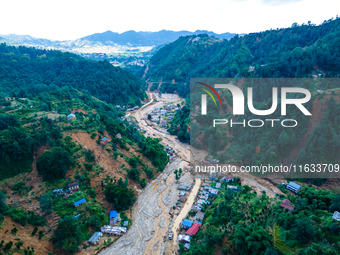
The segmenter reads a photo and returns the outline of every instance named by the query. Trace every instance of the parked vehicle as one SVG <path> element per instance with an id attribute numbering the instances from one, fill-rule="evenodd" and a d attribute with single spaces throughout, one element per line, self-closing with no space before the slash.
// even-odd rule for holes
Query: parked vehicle
<path id="1" fill-rule="evenodd" d="M 170 231 L 169 234 L 169 240 L 172 240 L 173 236 L 173 231 Z"/>

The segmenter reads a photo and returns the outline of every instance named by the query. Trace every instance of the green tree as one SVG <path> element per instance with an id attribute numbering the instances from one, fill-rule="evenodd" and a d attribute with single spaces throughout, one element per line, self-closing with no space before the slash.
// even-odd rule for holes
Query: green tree
<path id="1" fill-rule="evenodd" d="M 249 225 L 238 225 L 235 232 L 234 237 L 232 241 L 235 243 L 235 247 L 238 252 L 242 255 L 251 254 L 260 254 L 268 248 L 272 247 L 272 239 L 270 235 L 266 230 L 261 227 L 256 223 Z"/>
<path id="2" fill-rule="evenodd" d="M 146 187 L 147 184 L 145 179 L 144 177 L 141 181 L 140 179 L 140 184 L 142 188 Z"/>
<path id="3" fill-rule="evenodd" d="M 0 193 L 0 212 L 1 212 L 5 211 L 8 207 L 5 201 L 6 201 L 7 197 L 5 196 L 7 195 L 1 192 Z"/>
<path id="4" fill-rule="evenodd" d="M 14 242 L 10 241 L 5 245 L 3 250 L 6 252 L 10 250 L 12 247 L 13 243 Z"/>
<path id="5" fill-rule="evenodd" d="M 53 239 L 54 239 L 56 247 L 61 248 L 68 252 L 72 254 L 76 253 L 79 245 L 83 242 L 84 238 L 84 236 L 81 230 L 81 226 L 78 219 L 70 215 L 66 216 L 62 219 L 60 219 L 57 229 L 55 230 Z"/>
<path id="6" fill-rule="evenodd" d="M 18 230 L 15 226 L 11 231 L 12 235 L 16 235 L 18 231 Z"/>
<path id="7" fill-rule="evenodd" d="M 59 147 L 55 147 L 50 150 L 46 150 L 37 160 L 37 169 L 39 173 L 43 176 L 44 180 L 48 180 L 51 181 L 64 178 L 64 177 L 68 170 L 71 163 L 71 160 L 70 156 L 67 151 L 62 148 Z"/>
<path id="8" fill-rule="evenodd" d="M 124 185 L 123 181 L 118 181 L 118 185 L 117 183 L 110 183 L 106 186 L 105 193 L 106 200 L 112 203 L 115 208 L 119 211 L 125 210 L 132 206 L 135 199 L 135 195 L 133 189 L 128 188 Z"/>
<path id="9" fill-rule="evenodd" d="M 21 249 L 20 248 L 24 243 L 24 242 L 20 240 L 21 241 L 19 241 L 16 243 L 15 244 L 17 248 L 17 249 Z"/>
<path id="10" fill-rule="evenodd" d="M 134 168 L 136 168 L 138 165 L 138 160 L 134 157 L 132 157 L 130 158 L 128 163 Z"/>
<path id="11" fill-rule="evenodd" d="M 140 172 L 137 168 L 133 168 L 129 170 L 128 175 L 129 178 L 133 179 L 138 181 L 139 180 Z"/>
<path id="12" fill-rule="evenodd" d="M 313 225 L 311 220 L 310 219 L 306 217 L 307 218 L 304 218 L 297 220 L 296 225 L 292 230 L 292 231 L 294 234 L 295 238 L 301 242 L 305 243 L 307 242 L 314 237 L 316 233 L 316 229 Z"/>
<path id="13" fill-rule="evenodd" d="M 330 207 L 329 206 L 330 211 L 334 212 L 335 211 L 340 211 L 340 195 L 338 194 L 337 193 L 332 201 L 332 203 Z"/>
<path id="14" fill-rule="evenodd" d="M 46 212 L 47 214 L 51 213 L 52 209 L 52 205 L 51 194 L 44 194 L 46 195 L 42 195 L 40 199 L 40 207 L 42 212 Z"/>
<path id="15" fill-rule="evenodd" d="M 338 253 L 330 247 L 324 247 L 319 244 L 315 243 L 312 243 L 308 248 L 304 248 L 299 251 L 298 255 L 337 255 Z"/>

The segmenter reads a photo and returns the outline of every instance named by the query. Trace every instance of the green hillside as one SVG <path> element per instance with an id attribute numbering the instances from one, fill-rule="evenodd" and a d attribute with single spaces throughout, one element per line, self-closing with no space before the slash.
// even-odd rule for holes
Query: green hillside
<path id="1" fill-rule="evenodd" d="M 176 90 L 185 95 L 189 92 L 184 83 L 189 84 L 189 78 L 208 77 L 226 77 L 230 78 L 241 77 L 268 77 L 272 78 L 289 77 L 310 77 L 314 74 L 322 73 L 324 77 L 338 77 L 340 65 L 340 19 L 325 21 L 322 25 L 316 26 L 312 24 L 299 26 L 295 24 L 290 28 L 274 30 L 248 34 L 244 36 L 236 36 L 229 40 L 221 41 L 206 35 L 202 35 L 181 37 L 173 43 L 168 44 L 161 49 L 150 59 L 145 79 L 149 81 L 158 81 L 169 82 L 175 79 Z M 249 66 L 254 66 L 256 70 L 249 72 Z M 138 74 L 143 75 L 146 67 Z"/>
<path id="2" fill-rule="evenodd" d="M 57 51 L 40 50 L 33 48 L 8 46 L 5 44 L 0 44 L 0 92 L 3 92 L 5 96 L 18 97 L 22 98 L 35 96 L 41 92 L 52 91 L 59 88 L 66 87 L 72 87 L 84 93 L 90 94 L 108 103 L 133 105 L 140 104 L 140 100 L 144 99 L 146 95 L 141 88 L 143 82 L 132 74 L 127 71 L 117 67 L 112 66 L 108 61 L 94 61 L 86 60 L 74 54 Z"/>

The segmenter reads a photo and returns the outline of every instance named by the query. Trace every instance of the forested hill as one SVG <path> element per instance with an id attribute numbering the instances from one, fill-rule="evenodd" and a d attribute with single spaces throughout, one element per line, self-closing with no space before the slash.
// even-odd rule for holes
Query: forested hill
<path id="1" fill-rule="evenodd" d="M 329 20 L 318 26 L 312 24 L 299 26 L 294 23 L 291 28 L 281 29 L 249 34 L 241 37 L 236 36 L 229 40 L 220 41 L 204 35 L 182 37 L 164 47 L 151 58 L 147 66 L 140 74 L 143 75 L 148 67 L 145 78 L 151 81 L 170 81 L 174 79 L 176 83 L 188 82 L 190 77 L 305 77 L 310 77 L 314 73 L 322 73 L 327 77 L 338 77 L 340 66 L 340 19 Z M 255 71 L 249 73 L 249 66 L 255 66 Z"/>
<path id="2" fill-rule="evenodd" d="M 72 87 L 80 91 L 94 96 L 109 103 L 125 104 L 128 103 L 132 105 L 140 104 L 140 100 L 147 96 L 141 88 L 143 82 L 132 74 L 118 67 L 114 67 L 107 61 L 89 61 L 70 53 L 63 53 L 59 51 L 45 50 L 40 50 L 33 48 L 8 46 L 5 44 L 0 44 L 0 92 L 4 92 L 5 96 L 16 97 L 27 97 L 34 96 L 41 92 L 48 92 L 66 86 Z"/>

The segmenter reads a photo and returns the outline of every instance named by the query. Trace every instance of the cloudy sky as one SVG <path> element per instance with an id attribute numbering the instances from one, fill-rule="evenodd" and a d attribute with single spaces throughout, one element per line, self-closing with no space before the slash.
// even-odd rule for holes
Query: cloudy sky
<path id="1" fill-rule="evenodd" d="M 219 33 L 227 32 L 240 33 L 248 33 L 292 26 L 295 21 L 300 24 L 310 22 L 318 24 L 340 14 L 340 5 L 339 0 L 216 0 L 173 0 L 169 1 L 157 0 L 98 0 L 94 1 L 82 0 L 2 0 L 0 4 L 0 34 L 25 34 L 40 38 L 63 40 L 76 39 L 90 34 L 102 32 L 109 30 L 120 33 L 128 30 L 143 31 L 158 31 L 163 29 L 176 31 L 183 30 L 193 31 L 198 30 L 207 30 Z"/>

